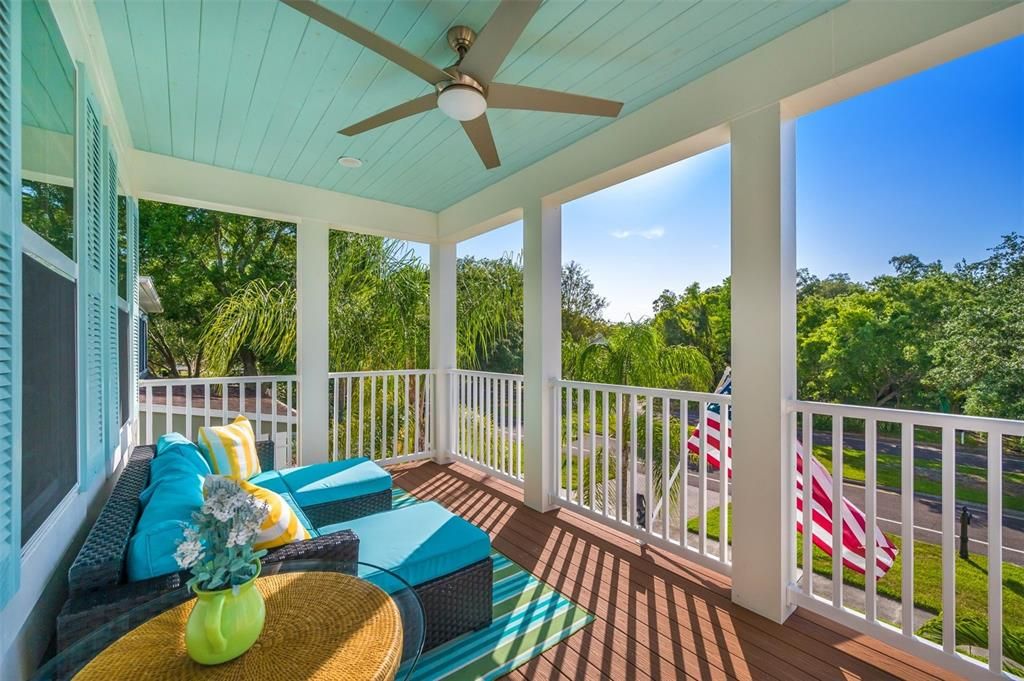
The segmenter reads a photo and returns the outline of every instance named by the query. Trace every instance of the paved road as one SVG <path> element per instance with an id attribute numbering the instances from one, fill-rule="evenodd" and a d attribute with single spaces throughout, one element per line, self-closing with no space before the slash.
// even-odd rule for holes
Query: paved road
<path id="1" fill-rule="evenodd" d="M 968 465 L 986 469 L 987 465 L 987 453 L 985 449 L 956 444 L 956 464 L 961 465 Z M 928 443 L 915 443 L 914 452 L 915 460 L 941 461 L 942 450 L 940 445 Z M 901 442 L 890 438 L 879 438 L 877 448 L 879 453 L 901 455 Z M 1024 457 L 1016 456 L 1004 456 L 1003 461 L 1004 473 L 1024 472 Z M 860 434 L 843 433 L 844 448 L 864 451 L 864 437 Z M 832 445 L 832 432 L 814 432 L 814 445 Z"/>

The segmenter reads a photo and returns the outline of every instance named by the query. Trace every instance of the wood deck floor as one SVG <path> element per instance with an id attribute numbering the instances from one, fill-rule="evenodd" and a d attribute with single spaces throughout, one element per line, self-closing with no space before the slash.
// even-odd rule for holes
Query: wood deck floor
<path id="1" fill-rule="evenodd" d="M 959 678 L 949 672 L 800 609 L 781 626 L 731 603 L 729 579 L 656 548 L 639 546 L 633 539 L 565 509 L 541 515 L 525 506 L 519 488 L 460 464 L 442 466 L 430 461 L 391 468 L 395 484 L 423 499 L 434 499 L 491 534 L 492 546 L 596 615 L 592 624 L 511 673 L 509 679 L 613 679 L 619 681 L 638 679 L 906 679 Z"/>

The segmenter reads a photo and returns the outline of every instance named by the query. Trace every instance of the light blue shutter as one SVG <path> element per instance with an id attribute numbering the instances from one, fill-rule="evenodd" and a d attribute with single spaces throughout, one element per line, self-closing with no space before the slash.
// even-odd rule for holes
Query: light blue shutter
<path id="1" fill-rule="evenodd" d="M 128 299 L 130 314 L 130 324 L 131 340 L 129 353 L 130 399 L 131 404 L 130 419 L 135 420 L 138 414 L 139 378 L 142 369 L 139 365 L 139 350 L 140 346 L 139 325 L 139 290 L 138 286 L 139 266 L 139 244 L 138 203 L 133 197 L 126 197 L 126 211 L 128 257 L 127 281 L 128 285 Z"/>
<path id="2" fill-rule="evenodd" d="M 75 205 L 76 239 L 79 273 L 78 291 L 79 367 L 79 436 L 81 460 L 80 488 L 89 489 L 94 482 L 105 477 L 105 445 L 107 425 L 106 394 L 104 383 L 104 347 L 105 343 L 104 290 L 108 276 L 104 266 L 106 257 L 104 211 L 105 194 L 103 137 L 100 110 L 91 92 L 84 67 L 79 63 L 77 94 L 78 107 L 76 147 L 77 181 L 75 185 Z"/>
<path id="3" fill-rule="evenodd" d="M 105 421 L 106 427 L 105 452 L 107 461 L 111 460 L 119 439 L 120 421 L 119 368 L 118 249 L 119 245 L 117 160 L 109 138 L 108 130 L 104 128 L 105 163 L 103 176 L 105 237 L 104 262 L 105 279 L 103 287 L 104 331 L 104 357 Z"/>
<path id="4" fill-rule="evenodd" d="M 20 186 L 20 3 L 15 0 L 0 0 L 0 609 L 4 606 L 18 590 L 20 573 L 21 523 L 21 453 L 20 445 L 21 407 L 21 358 L 18 350 L 21 346 L 21 262 L 19 238 L 21 217 Z"/>

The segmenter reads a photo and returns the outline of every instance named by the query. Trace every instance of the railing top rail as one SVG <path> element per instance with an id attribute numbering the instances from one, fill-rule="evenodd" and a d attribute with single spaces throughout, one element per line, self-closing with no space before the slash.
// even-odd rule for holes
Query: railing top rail
<path id="1" fill-rule="evenodd" d="M 435 370 L 427 368 L 428 369 L 406 369 L 384 370 L 361 371 L 333 372 L 328 372 L 328 378 L 364 377 L 381 376 L 408 375 L 422 375 L 435 373 Z"/>
<path id="2" fill-rule="evenodd" d="M 276 382 L 295 381 L 299 378 L 295 375 L 267 375 L 263 376 L 238 376 L 216 377 L 144 379 L 139 381 L 140 387 L 150 386 L 155 387 L 186 385 L 211 385 L 264 382 Z"/>
<path id="3" fill-rule="evenodd" d="M 632 395 L 674 399 L 682 399 L 698 402 L 702 401 L 720 404 L 731 404 L 731 395 L 722 394 L 668 389 L 641 387 L 589 382 L 563 380 L 558 379 L 551 382 L 554 385 L 560 387 L 577 388 L 587 390 L 609 391 Z"/>
<path id="4" fill-rule="evenodd" d="M 960 430 L 997 431 L 1004 435 L 1024 437 L 1024 421 L 955 414 L 946 414 L 889 408 L 815 402 L 811 401 L 792 400 L 787 403 L 791 412 L 809 412 L 816 415 L 839 416 L 860 419 L 870 418 L 878 421 L 940 428 L 946 426 L 952 426 Z"/>
<path id="5" fill-rule="evenodd" d="M 450 375 L 476 376 L 507 379 L 514 380 L 523 380 L 523 374 L 515 374 L 483 371 L 479 370 L 455 369 L 448 370 Z"/>

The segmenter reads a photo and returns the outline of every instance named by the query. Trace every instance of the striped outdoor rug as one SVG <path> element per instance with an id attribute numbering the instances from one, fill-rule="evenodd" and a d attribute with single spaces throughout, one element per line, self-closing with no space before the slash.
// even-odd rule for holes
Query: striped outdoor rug
<path id="1" fill-rule="evenodd" d="M 594 619 L 591 614 L 562 595 L 499 552 L 493 550 L 493 621 L 490 627 L 460 637 L 425 653 L 417 664 L 410 679 L 418 681 L 494 679 L 502 676 L 535 657 L 588 624 Z M 421 500 L 396 487 L 393 491 L 393 504 L 396 508 L 417 503 Z M 403 667 L 396 678 L 403 678 L 407 670 Z"/>

